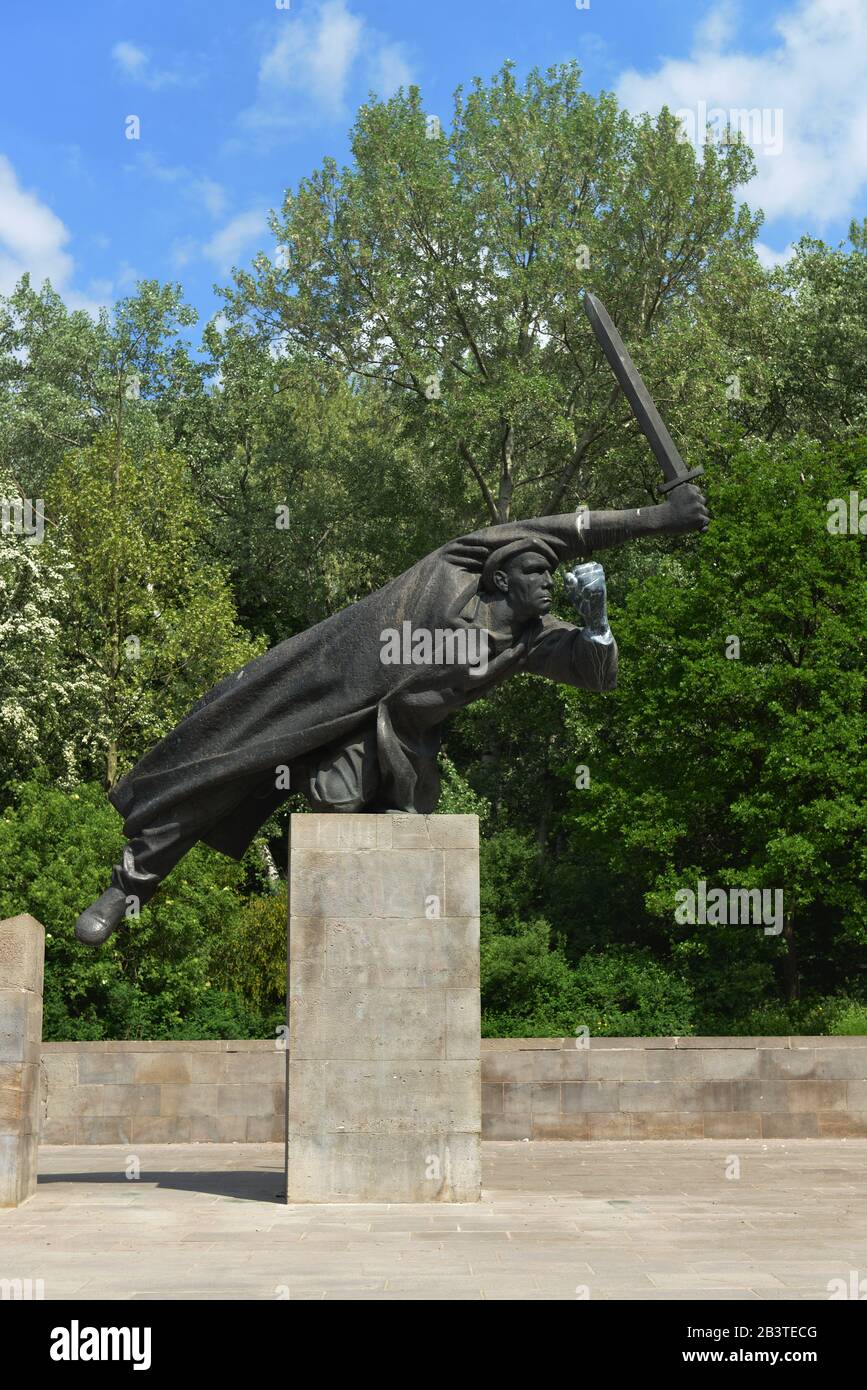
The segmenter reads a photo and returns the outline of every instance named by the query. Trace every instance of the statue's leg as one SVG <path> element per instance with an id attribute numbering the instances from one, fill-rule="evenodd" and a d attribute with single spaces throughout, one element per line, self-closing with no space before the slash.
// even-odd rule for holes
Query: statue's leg
<path id="1" fill-rule="evenodd" d="M 321 751 L 307 769 L 305 791 L 312 808 L 317 811 L 340 812 L 348 813 L 361 811 L 370 806 L 376 795 L 380 780 L 377 755 L 375 730 L 370 729 L 351 741 Z"/>
<path id="2" fill-rule="evenodd" d="M 126 896 L 136 898 L 140 907 L 153 897 L 163 880 L 179 861 L 200 838 L 199 833 L 185 833 L 175 821 L 162 826 L 145 829 L 126 846 L 120 863 L 113 870 L 111 883 L 123 890 Z"/>
<path id="3" fill-rule="evenodd" d="M 179 820 L 145 829 L 125 847 L 120 862 L 113 868 L 109 888 L 78 917 L 75 930 L 79 940 L 91 945 L 99 945 L 108 939 L 124 919 L 151 899 L 168 873 L 200 837 L 200 832 L 186 832 Z"/>

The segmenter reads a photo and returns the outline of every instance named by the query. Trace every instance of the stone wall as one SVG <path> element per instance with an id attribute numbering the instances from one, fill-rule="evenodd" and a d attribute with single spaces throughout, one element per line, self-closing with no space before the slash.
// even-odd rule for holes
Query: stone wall
<path id="1" fill-rule="evenodd" d="M 183 1142 L 263 1142 L 284 1140 L 284 1085 L 286 1054 L 271 1041 L 43 1043 L 42 1094 L 43 1123 L 40 1142 L 59 1144 L 121 1144 Z"/>
<path id="2" fill-rule="evenodd" d="M 577 1050 L 574 1039 L 482 1040 L 483 1136 L 490 1139 L 641 1139 L 867 1137 L 867 1037 L 776 1037 L 600 1038 Z"/>
<path id="3" fill-rule="evenodd" d="M 0 1207 L 15 1207 L 28 1200 L 36 1190 L 40 1083 L 40 1061 L 44 948 L 44 928 L 27 913 L 0 921 Z"/>
<path id="4" fill-rule="evenodd" d="M 591 1038 L 589 1048 L 576 1049 L 574 1039 L 482 1040 L 483 1138 L 493 1139 L 563 1139 L 867 1137 L 867 1037 Z M 263 1142 L 283 1140 L 285 1055 L 271 1041 L 218 1041 L 206 1042 L 43 1043 L 43 1143 Z"/>

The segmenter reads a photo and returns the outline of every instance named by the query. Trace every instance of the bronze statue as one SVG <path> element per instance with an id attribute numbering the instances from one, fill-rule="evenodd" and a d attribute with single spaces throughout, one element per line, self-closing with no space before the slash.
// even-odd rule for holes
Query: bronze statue
<path id="1" fill-rule="evenodd" d="M 492 526 L 448 542 L 382 588 L 255 659 L 204 695 L 191 712 L 108 793 L 122 817 L 128 842 L 106 892 L 77 919 L 78 939 L 97 946 L 109 937 L 126 915 L 130 901 L 145 904 L 184 853 L 199 840 L 240 859 L 256 832 L 293 789 L 302 791 L 316 811 L 432 813 L 440 795 L 437 757 L 445 718 L 521 671 L 599 692 L 616 686 L 618 650 L 607 623 L 603 568 L 590 556 L 631 539 L 704 530 L 709 522 L 704 500 L 688 474 L 606 314 L 607 323 L 593 323 L 620 381 L 669 479 L 666 502 L 634 510 L 573 512 Z M 553 574 L 559 563 L 583 560 L 567 578 L 567 590 L 583 621 L 580 627 L 550 617 Z"/>

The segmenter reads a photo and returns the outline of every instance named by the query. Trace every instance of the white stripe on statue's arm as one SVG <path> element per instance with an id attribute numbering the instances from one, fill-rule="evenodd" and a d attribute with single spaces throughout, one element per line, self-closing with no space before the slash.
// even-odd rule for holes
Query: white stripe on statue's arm
<path id="1" fill-rule="evenodd" d="M 577 530 L 583 553 L 587 553 L 589 546 L 589 540 L 588 536 L 589 528 L 589 520 L 590 514 L 589 509 L 584 503 L 576 509 L 575 517 Z"/>

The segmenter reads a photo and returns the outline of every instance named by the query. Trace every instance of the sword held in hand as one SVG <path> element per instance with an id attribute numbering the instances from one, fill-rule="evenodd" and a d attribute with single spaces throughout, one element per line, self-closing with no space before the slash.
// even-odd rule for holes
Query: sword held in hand
<path id="1" fill-rule="evenodd" d="M 598 341 L 609 364 L 628 401 L 638 423 L 662 468 L 666 481 L 659 489 L 663 495 L 683 484 L 692 481 L 705 473 L 702 466 L 688 470 L 663 421 L 614 324 L 600 300 L 589 291 L 584 291 L 583 306 Z"/>

